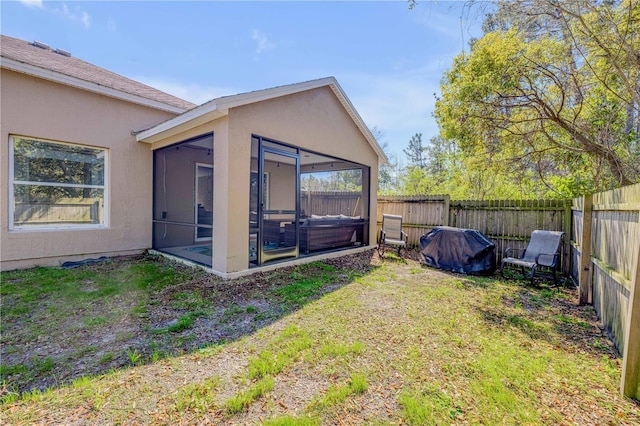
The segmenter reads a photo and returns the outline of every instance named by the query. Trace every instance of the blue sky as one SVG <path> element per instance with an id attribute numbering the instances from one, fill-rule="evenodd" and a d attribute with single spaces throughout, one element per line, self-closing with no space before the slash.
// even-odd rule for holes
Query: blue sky
<path id="1" fill-rule="evenodd" d="M 181 2 L 173 1 L 62 2 L 27 0 L 1 2 L 1 30 L 3 34 L 31 41 L 35 40 L 69 51 L 76 57 L 199 104 L 217 97 L 331 76 L 335 76 L 367 124 L 383 132 L 382 141 L 389 144 L 391 154 L 403 158 L 402 150 L 415 133 L 422 132 L 424 142 L 439 132 L 431 115 L 442 74 L 449 68 L 455 55 L 468 48 L 469 38 L 480 36 L 481 16 L 455 1 L 421 2 L 411 11 L 405 1 L 279 1 L 238 2 L 206 1 Z"/>

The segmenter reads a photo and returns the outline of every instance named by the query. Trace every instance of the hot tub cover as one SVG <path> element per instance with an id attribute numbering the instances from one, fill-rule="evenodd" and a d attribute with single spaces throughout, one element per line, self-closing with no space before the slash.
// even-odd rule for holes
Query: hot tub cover
<path id="1" fill-rule="evenodd" d="M 493 273 L 496 267 L 494 251 L 495 245 L 477 230 L 448 227 L 438 227 L 420 237 L 421 252 L 427 265 L 450 271 L 461 273 L 489 275 Z"/>

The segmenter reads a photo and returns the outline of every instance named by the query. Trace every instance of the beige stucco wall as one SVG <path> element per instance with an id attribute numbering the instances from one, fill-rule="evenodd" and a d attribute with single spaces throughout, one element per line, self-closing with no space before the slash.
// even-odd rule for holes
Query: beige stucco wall
<path id="1" fill-rule="evenodd" d="M 375 192 L 377 188 L 378 158 L 375 152 L 328 86 L 236 108 L 229 110 L 228 151 L 222 159 L 216 150 L 216 165 L 225 162 L 228 171 L 224 182 L 216 181 L 214 206 L 220 203 L 227 205 L 230 213 L 223 222 L 217 215 L 214 227 L 214 246 L 225 245 L 227 258 L 214 258 L 214 269 L 228 274 L 246 269 L 248 264 L 249 179 L 251 135 L 255 134 L 310 150 L 366 165 L 371 168 L 370 184 L 373 192 L 370 203 L 370 220 L 369 241 L 375 241 L 375 217 L 377 208 Z M 218 192 L 219 185 L 228 185 L 228 194 L 222 194 Z M 224 226 L 225 238 L 221 239 L 216 231 Z M 217 136 L 213 146 L 220 145 L 222 141 Z M 216 166 L 216 180 L 221 171 Z M 227 233 L 234 238 L 226 238 Z"/>
<path id="2" fill-rule="evenodd" d="M 149 145 L 137 143 L 130 131 L 144 129 L 170 118 L 173 114 L 129 103 L 7 70 L 2 68 L 0 79 L 1 104 L 0 123 L 0 268 L 4 270 L 39 265 L 54 265 L 64 260 L 134 252 L 149 248 L 151 244 L 152 178 L 152 153 Z M 14 134 L 36 138 L 94 146 L 108 149 L 108 227 L 103 229 L 85 230 L 8 231 L 8 172 L 9 136 Z"/>

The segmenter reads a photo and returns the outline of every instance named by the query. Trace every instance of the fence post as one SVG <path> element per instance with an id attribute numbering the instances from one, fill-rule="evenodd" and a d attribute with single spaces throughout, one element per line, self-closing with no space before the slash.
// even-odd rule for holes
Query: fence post
<path id="1" fill-rule="evenodd" d="M 442 224 L 443 226 L 447 226 L 449 225 L 450 205 L 450 196 L 445 194 L 444 199 L 444 203 L 442 215 Z"/>
<path id="2" fill-rule="evenodd" d="M 563 270 L 563 274 L 567 279 L 570 275 L 571 271 L 571 241 L 572 219 L 572 200 L 564 200 L 564 207 L 563 230 L 565 234 L 563 248 L 564 246 L 563 260 L 564 258 Z"/>
<path id="3" fill-rule="evenodd" d="M 637 229 L 637 235 L 638 247 L 632 271 L 631 282 L 632 282 L 630 294 L 627 318 L 627 325 L 625 333 L 621 383 L 621 391 L 624 396 L 640 400 L 640 220 Z"/>
<path id="4" fill-rule="evenodd" d="M 583 196 L 582 227 L 580 234 L 580 262 L 578 274 L 579 278 L 579 305 L 588 304 L 591 300 L 591 278 L 592 274 L 591 261 L 591 236 L 592 222 L 593 200 L 593 194 Z"/>

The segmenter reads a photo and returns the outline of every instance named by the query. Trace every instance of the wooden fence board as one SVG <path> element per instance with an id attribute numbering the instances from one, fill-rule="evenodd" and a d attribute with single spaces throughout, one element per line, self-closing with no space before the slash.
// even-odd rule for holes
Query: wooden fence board
<path id="1" fill-rule="evenodd" d="M 630 186 L 594 194 L 592 198 L 592 213 L 588 213 L 588 206 L 583 199 L 573 199 L 573 213 L 572 240 L 581 241 L 583 246 L 590 240 L 590 247 L 581 247 L 576 244 L 572 249 L 572 257 L 580 259 L 581 268 L 571 268 L 572 277 L 577 278 L 586 267 L 590 274 L 593 306 L 616 346 L 623 354 L 623 374 L 621 380 L 621 390 L 624 395 L 635 398 L 640 398 L 637 388 L 640 381 L 640 326 L 632 322 L 640 318 L 640 303 L 634 294 L 640 293 L 639 263 L 640 251 L 640 183 Z M 590 239 L 587 232 L 589 218 L 591 218 Z M 589 258 L 585 259 L 588 254 L 588 248 L 591 252 Z"/>
<path id="2" fill-rule="evenodd" d="M 622 372 L 620 388 L 622 395 L 640 400 L 640 226 L 636 235 L 638 241 L 637 250 L 634 255 L 634 265 L 632 270 L 631 285 L 631 289 L 628 299 L 628 306 L 624 339 Z"/>

